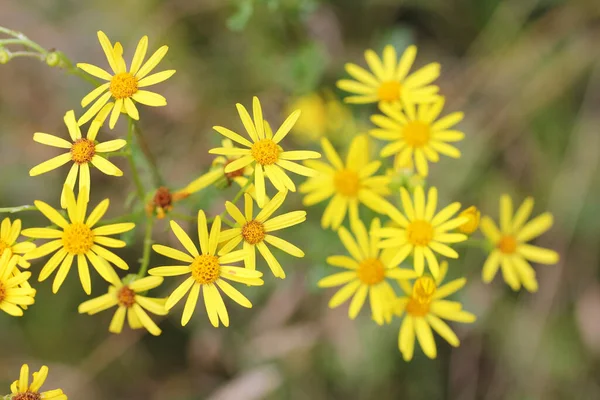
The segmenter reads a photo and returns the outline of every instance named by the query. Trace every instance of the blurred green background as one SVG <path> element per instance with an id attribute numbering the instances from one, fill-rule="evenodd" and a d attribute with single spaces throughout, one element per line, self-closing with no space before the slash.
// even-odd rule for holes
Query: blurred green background
<path id="1" fill-rule="evenodd" d="M 344 253 L 335 233 L 321 230 L 319 223 L 323 207 L 310 207 L 307 222 L 282 235 L 307 251 L 306 259 L 297 259 L 277 253 L 289 277 L 282 282 L 267 275 L 265 287 L 240 289 L 255 303 L 250 311 L 228 302 L 232 327 L 213 329 L 201 304 L 187 329 L 179 325 L 181 306 L 160 324 L 164 334 L 156 339 L 140 331 L 112 335 L 107 332 L 111 311 L 93 317 L 76 314 L 77 305 L 86 298 L 73 270 L 58 295 L 51 294 L 49 281 L 37 285 L 36 303 L 19 319 L 0 314 L 0 394 L 6 394 L 23 361 L 37 370 L 42 363 L 51 367 L 46 389 L 60 387 L 74 400 L 398 399 L 600 399 L 600 286 L 598 279 L 600 252 L 600 181 L 597 177 L 600 148 L 600 7 L 597 0 L 334 0 L 129 0 L 0 0 L 0 25 L 23 32 L 46 48 L 61 49 L 72 61 L 107 65 L 96 38 L 97 29 L 123 43 L 128 59 L 142 34 L 150 36 L 150 50 L 167 43 L 171 49 L 159 69 L 177 69 L 177 74 L 156 89 L 168 98 L 168 107 L 141 110 L 141 127 L 169 187 L 178 189 L 206 170 L 213 159 L 206 151 L 221 141 L 212 125 L 241 129 L 234 105 L 238 101 L 250 107 L 252 95 L 259 95 L 268 120 L 278 126 L 294 99 L 310 94 L 340 99 L 334 81 L 345 76 L 344 62 L 364 64 L 363 51 L 371 47 L 379 53 L 388 42 L 401 51 L 412 42 L 418 45 L 417 67 L 436 60 L 442 64 L 441 93 L 447 97 L 446 112 L 463 110 L 466 116 L 460 127 L 468 136 L 459 146 L 464 156 L 458 161 L 445 158 L 431 168 L 430 183 L 439 187 L 442 199 L 480 207 L 483 213 L 497 218 L 499 194 L 510 193 L 517 204 L 528 195 L 536 197 L 535 215 L 549 209 L 555 216 L 555 227 L 536 243 L 558 250 L 562 261 L 554 267 L 535 266 L 541 286 L 538 294 L 512 293 L 499 277 L 488 287 L 481 282 L 480 269 L 486 256 L 476 249 L 461 249 L 461 260 L 450 264 L 451 276 L 467 275 L 469 283 L 457 298 L 479 317 L 475 325 L 454 325 L 463 344 L 455 350 L 438 338 L 439 358 L 431 362 L 417 349 L 414 361 L 405 364 L 397 348 L 398 319 L 385 328 L 374 325 L 365 309 L 355 322 L 347 319 L 347 305 L 331 311 L 326 306 L 332 292 L 316 289 L 316 281 L 335 270 L 324 265 L 325 256 Z M 66 168 L 31 179 L 26 171 L 55 153 L 31 140 L 35 131 L 67 135 L 61 118 L 69 108 L 81 115 L 80 100 L 90 89 L 89 83 L 32 59 L 19 58 L 0 66 L 0 207 L 31 204 L 36 198 L 57 205 Z M 368 118 L 376 106 L 350 106 L 347 113 L 355 118 L 325 127 L 319 107 L 310 102 L 303 120 L 324 131 L 342 150 L 352 136 L 371 127 Z M 93 172 L 92 204 L 110 197 L 109 219 L 125 213 L 126 193 L 134 190 L 125 160 L 116 159 L 126 176 L 118 179 Z M 223 191 L 208 189 L 185 202 L 177 211 L 191 215 L 200 207 L 215 216 L 237 189 Z M 143 225 L 139 225 L 129 247 L 119 252 L 137 270 Z M 155 226 L 154 239 L 160 243 L 175 244 L 165 219 Z M 19 213 L 27 228 L 45 223 L 37 212 Z M 126 136 L 123 118 L 114 131 L 102 131 L 103 139 Z M 301 209 L 301 195 L 290 194 L 284 210 Z M 297 147 L 318 149 L 318 145 L 297 135 Z M 158 292 L 166 295 L 179 280 L 171 277 Z M 106 284 L 95 278 L 92 295 L 102 295 Z M 151 267 L 164 262 L 153 253 Z M 31 267 L 39 272 L 41 261 Z"/>

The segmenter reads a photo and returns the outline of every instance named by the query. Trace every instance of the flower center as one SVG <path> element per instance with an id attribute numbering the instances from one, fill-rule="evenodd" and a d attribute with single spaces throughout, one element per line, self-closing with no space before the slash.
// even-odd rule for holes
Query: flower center
<path id="1" fill-rule="evenodd" d="M 11 247 L 4 241 L 0 240 L 0 257 L 4 252 L 4 250 Z"/>
<path id="2" fill-rule="evenodd" d="M 279 157 L 280 150 L 278 145 L 274 141 L 270 139 L 263 139 L 253 144 L 251 150 L 251 154 L 259 164 L 264 165 L 271 165 L 277 162 Z"/>
<path id="3" fill-rule="evenodd" d="M 83 164 L 87 163 L 91 161 L 95 154 L 95 146 L 94 142 L 90 140 L 85 138 L 81 138 L 74 142 L 71 148 L 71 157 L 74 162 L 78 164 Z"/>
<path id="4" fill-rule="evenodd" d="M 382 101 L 386 101 L 390 102 L 395 101 L 400 99 L 401 90 L 402 86 L 399 82 L 395 81 L 387 81 L 382 83 L 378 89 L 378 96 Z"/>
<path id="5" fill-rule="evenodd" d="M 416 280 L 413 287 L 413 292 L 406 307 L 406 310 L 410 315 L 420 317 L 427 315 L 429 312 L 429 308 L 435 292 L 437 288 L 435 282 L 431 277 L 425 276 Z"/>
<path id="6" fill-rule="evenodd" d="M 244 174 L 244 169 L 246 168 L 240 168 L 240 169 L 225 173 L 226 178 L 230 181 L 237 177 L 243 176 Z M 224 170 L 231 162 L 236 161 L 234 160 L 230 160 L 223 165 Z M 254 157 L 254 152 L 253 155 Z"/>
<path id="7" fill-rule="evenodd" d="M 37 392 L 32 392 L 28 390 L 27 392 L 19 393 L 16 394 L 11 397 L 12 400 L 40 400 L 42 399 L 41 395 Z"/>
<path id="8" fill-rule="evenodd" d="M 430 128 L 428 124 L 418 121 L 412 121 L 405 125 L 403 131 L 403 135 L 404 139 L 409 146 L 414 148 L 418 148 L 423 147 L 429 142 L 430 136 Z"/>
<path id="9" fill-rule="evenodd" d="M 135 298 L 135 292 L 127 286 L 124 286 L 118 291 L 117 296 L 119 305 L 122 306 L 129 308 L 131 307 L 136 303 Z"/>
<path id="10" fill-rule="evenodd" d="M 384 280 L 385 276 L 385 267 L 379 259 L 375 258 L 370 258 L 362 261 L 359 265 L 357 272 L 358 278 L 364 283 L 368 285 L 374 285 Z"/>
<path id="11" fill-rule="evenodd" d="M 255 244 L 259 243 L 264 239 L 265 235 L 265 231 L 263 223 L 253 220 L 246 223 L 242 229 L 242 235 L 245 241 L 250 244 Z"/>
<path id="12" fill-rule="evenodd" d="M 434 230 L 432 226 L 429 222 L 422 220 L 416 220 L 411 222 L 407 228 L 408 241 L 415 246 L 427 246 L 433 238 Z"/>
<path id="13" fill-rule="evenodd" d="M 195 259 L 191 265 L 191 271 L 192 275 L 197 282 L 201 284 L 207 284 L 215 282 L 219 278 L 220 274 L 220 265 L 216 256 L 210 255 L 200 255 Z"/>
<path id="14" fill-rule="evenodd" d="M 345 196 L 350 197 L 354 197 L 357 195 L 360 188 L 360 182 L 357 172 L 346 169 L 343 169 L 336 172 L 334 176 L 334 185 L 337 192 Z"/>
<path id="15" fill-rule="evenodd" d="M 171 206 L 173 201 L 172 195 L 167 187 L 159 187 L 156 191 L 156 192 L 153 198 L 153 201 L 156 206 L 164 208 L 167 208 Z"/>
<path id="16" fill-rule="evenodd" d="M 138 82 L 136 77 L 131 74 L 127 72 L 125 72 L 114 75 L 111 81 L 109 89 L 115 99 L 122 99 L 130 97 L 138 91 Z"/>
<path id="17" fill-rule="evenodd" d="M 89 227 L 82 223 L 72 223 L 64 229 L 62 240 L 64 249 L 71 254 L 77 255 L 80 254 L 86 254 L 94 244 L 94 234 Z"/>
<path id="18" fill-rule="evenodd" d="M 506 254 L 511 254 L 515 252 L 517 246 L 517 242 L 515 238 L 511 236 L 503 236 L 498 243 L 497 247 L 501 250 L 500 251 Z"/>

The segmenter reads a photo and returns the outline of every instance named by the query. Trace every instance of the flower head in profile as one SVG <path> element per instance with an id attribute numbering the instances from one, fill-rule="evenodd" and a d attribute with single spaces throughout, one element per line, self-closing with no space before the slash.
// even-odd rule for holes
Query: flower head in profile
<path id="1" fill-rule="evenodd" d="M 30 263 L 21 256 L 35 249 L 35 244 L 31 242 L 21 242 L 17 243 L 21 230 L 22 224 L 20 219 L 16 219 L 12 223 L 8 217 L 4 219 L 0 225 L 0 256 L 7 252 L 18 255 L 18 265 L 24 268 L 29 268 Z"/>
<path id="2" fill-rule="evenodd" d="M 471 206 L 460 212 L 459 216 L 468 218 L 468 221 L 459 227 L 458 230 L 462 233 L 469 235 L 473 233 L 478 229 L 480 221 L 480 210 L 473 206 Z"/>
<path id="3" fill-rule="evenodd" d="M 442 285 L 447 271 L 447 262 L 441 262 L 440 273 L 437 279 L 427 276 L 423 276 L 415 280 L 412 285 L 407 281 L 402 281 L 401 286 L 406 295 L 398 298 L 395 302 L 393 311 L 399 317 L 403 317 L 398 338 L 399 349 L 405 361 L 409 361 L 413 358 L 415 342 L 415 335 L 420 346 L 427 357 L 433 359 L 438 355 L 432 329 L 436 332 L 453 347 L 459 347 L 460 341 L 456 335 L 442 319 L 465 323 L 471 323 L 475 321 L 475 315 L 463 310 L 461 302 L 446 300 L 446 298 L 461 289 L 466 283 L 466 279 L 462 278 L 454 280 Z"/>
<path id="4" fill-rule="evenodd" d="M 447 244 L 462 242 L 468 238 L 465 234 L 451 232 L 468 221 L 466 217 L 452 217 L 460 210 L 460 202 L 452 203 L 436 213 L 438 199 L 437 190 L 434 186 L 429 189 L 427 201 L 422 187 L 418 186 L 414 191 L 414 200 L 405 188 L 401 188 L 401 198 L 404 214 L 392 206 L 388 211 L 389 216 L 398 227 L 386 227 L 373 231 L 376 236 L 388 239 L 378 244 L 383 248 L 393 248 L 397 249 L 393 258 L 393 265 L 404 261 L 411 253 L 414 258 L 414 268 L 419 276 L 423 275 L 426 260 L 432 275 L 437 278 L 440 272 L 439 264 L 434 252 L 449 258 L 458 258 L 458 253 Z"/>
<path id="5" fill-rule="evenodd" d="M 28 260 L 39 258 L 54 252 L 53 256 L 48 260 L 40 272 L 39 281 L 44 281 L 58 268 L 52 287 L 53 293 L 57 292 L 64 281 L 76 259 L 79 276 L 83 289 L 87 294 L 91 294 L 91 283 L 88 260 L 105 281 L 112 282 L 114 274 L 109 262 L 126 271 L 129 267 L 124 260 L 104 247 L 117 248 L 125 247 L 125 242 L 107 236 L 130 231 L 135 227 L 135 223 L 120 223 L 94 227 L 105 214 L 109 206 L 109 200 L 105 199 L 96 206 L 86 219 L 88 203 L 88 190 L 80 191 L 76 200 L 72 189 L 65 184 L 68 220 L 63 217 L 58 211 L 42 201 L 34 202 L 39 211 L 55 225 L 59 228 L 32 228 L 23 230 L 22 235 L 38 239 L 53 239 L 25 255 Z"/>
<path id="6" fill-rule="evenodd" d="M 322 227 L 336 230 L 343 222 L 348 212 L 351 220 L 358 218 L 360 202 L 378 213 L 385 213 L 386 208 L 392 206 L 382 197 L 391 194 L 388 186 L 390 182 L 390 177 L 382 175 L 375 175 L 382 163 L 376 160 L 370 162 L 369 155 L 369 138 L 365 135 L 360 135 L 355 137 L 351 143 L 346 159 L 344 163 L 329 141 L 325 137 L 321 139 L 322 148 L 330 164 L 317 160 L 304 161 L 306 165 L 318 171 L 318 175 L 309 179 L 300 186 L 300 192 L 306 193 L 303 202 L 304 206 L 310 206 L 330 198 L 330 202 L 325 210 L 321 220 Z"/>
<path id="7" fill-rule="evenodd" d="M 27 364 L 25 364 L 21 367 L 19 379 L 13 382 L 11 386 L 11 393 L 10 400 L 66 400 L 68 399 L 61 389 L 57 389 L 40 392 L 41 387 L 47 378 L 49 370 L 47 366 L 42 366 L 39 371 L 33 373 L 33 381 L 29 385 L 29 368 Z"/>
<path id="8" fill-rule="evenodd" d="M 68 150 L 69 151 L 46 161 L 32 168 L 29 172 L 29 176 L 36 176 L 50 171 L 72 162 L 71 167 L 64 183 L 73 190 L 79 176 L 79 190 L 91 188 L 90 171 L 90 164 L 105 174 L 113 176 L 122 176 L 123 172 L 111 162 L 100 154 L 119 150 L 126 145 L 126 141 L 122 139 L 116 139 L 101 143 L 96 143 L 96 136 L 110 110 L 106 106 L 92 122 L 84 139 L 80 129 L 75 120 L 75 115 L 72 110 L 67 112 L 63 118 L 70 135 L 71 142 L 59 137 L 45 133 L 37 132 L 33 136 L 34 141 L 50 146 Z M 66 208 L 65 190 L 61 195 L 61 207 Z"/>
<path id="9" fill-rule="evenodd" d="M 81 125 L 93 118 L 112 97 L 114 101 L 108 109 L 111 113 L 109 125 L 113 129 L 122 110 L 135 120 L 139 120 L 139 112 L 134 102 L 150 106 L 163 106 L 167 104 L 164 97 L 156 93 L 142 89 L 162 82 L 170 78 L 177 71 L 173 70 L 166 70 L 149 75 L 165 56 L 168 50 L 168 46 L 161 46 L 144 64 L 144 60 L 148 47 L 148 36 L 143 36 L 139 42 L 128 71 L 123 55 L 123 46 L 118 42 L 113 46 L 108 38 L 102 31 L 98 31 L 98 38 L 112 72 L 108 72 L 100 67 L 84 63 L 78 63 L 77 67 L 93 76 L 106 81 L 83 98 L 81 103 L 82 107 L 86 107 L 93 102 L 92 106 L 82 115 L 78 122 Z"/>
<path id="10" fill-rule="evenodd" d="M 152 276 L 134 280 L 130 279 L 132 276 L 127 277 L 122 281 L 115 275 L 116 278 L 108 289 L 108 293 L 94 299 L 86 301 L 80 305 L 78 309 L 79 313 L 86 313 L 92 315 L 116 306 L 118 306 L 109 326 L 109 332 L 117 334 L 121 333 L 126 318 L 131 329 L 137 329 L 144 328 L 153 335 L 157 336 L 161 334 L 161 330 L 145 311 L 148 311 L 156 315 L 166 315 L 167 311 L 165 307 L 165 299 L 147 297 L 142 294 L 147 291 L 155 288 L 161 285 L 163 281 L 163 277 L 156 277 Z"/>
<path id="11" fill-rule="evenodd" d="M 340 255 L 331 256 L 327 258 L 327 263 L 333 266 L 347 269 L 347 271 L 336 273 L 320 280 L 318 286 L 324 288 L 345 285 L 330 299 L 329 308 L 337 307 L 352 297 L 349 309 L 349 316 L 352 320 L 357 317 L 368 295 L 372 318 L 381 325 L 386 317 L 386 302 L 389 298 L 394 296 L 394 290 L 386 279 L 407 279 L 414 278 L 418 275 L 412 270 L 398 268 L 398 263 L 393 264 L 392 259 L 379 249 L 379 239 L 367 232 L 366 228 L 361 220 L 357 219 L 351 222 L 354 237 L 342 226 L 338 231 L 339 237 L 350 256 Z M 374 231 L 380 229 L 380 222 L 377 218 L 372 220 L 370 230 Z"/>
<path id="12" fill-rule="evenodd" d="M 547 212 L 540 215 L 527 222 L 532 212 L 534 204 L 534 199 L 528 196 L 513 216 L 513 204 L 509 195 L 503 195 L 500 199 L 500 227 L 498 227 L 491 218 L 486 216 L 482 218 L 480 229 L 494 247 L 483 267 L 482 273 L 483 281 L 487 283 L 491 282 L 500 267 L 505 281 L 515 291 L 520 289 L 521 285 L 531 292 L 537 291 L 538 285 L 534 271 L 529 262 L 533 262 L 550 265 L 558 262 L 559 256 L 556 251 L 528 244 L 529 241 L 536 238 L 550 229 L 553 223 L 553 216 Z"/>
<path id="13" fill-rule="evenodd" d="M 440 65 L 436 63 L 431 63 L 421 68 L 413 73 L 409 73 L 417 54 L 417 47 L 412 45 L 407 48 L 399 59 L 394 46 L 388 45 L 384 48 L 382 59 L 371 48 L 364 53 L 370 72 L 359 66 L 351 63 L 346 64 L 345 69 L 354 80 L 343 79 L 337 82 L 338 88 L 354 94 L 343 99 L 348 103 L 364 104 L 378 102 L 395 104 L 428 103 L 434 100 L 440 88 L 430 84 L 440 76 Z"/>
<path id="14" fill-rule="evenodd" d="M 220 251 L 219 255 L 226 254 L 243 242 L 243 250 L 247 253 L 244 259 L 245 267 L 250 270 L 256 270 L 256 251 L 258 251 L 266 261 L 274 276 L 282 279 L 286 276 L 284 270 L 267 245 L 268 244 L 296 257 L 304 257 L 304 252 L 293 244 L 272 234 L 277 231 L 306 221 L 306 211 L 293 211 L 271 218 L 283 203 L 288 191 L 283 191 L 274 196 L 260 211 L 256 216 L 254 216 L 252 196 L 245 194 L 244 214 L 232 202 L 227 202 L 225 206 L 228 213 L 234 220 L 236 224 L 234 228 L 221 232 L 219 242 L 226 242 Z"/>
<path id="15" fill-rule="evenodd" d="M 34 304 L 34 297 L 36 293 L 35 289 L 22 285 L 31 277 L 31 272 L 20 272 L 16 267 L 20 257 L 13 255 L 10 250 L 5 250 L 0 258 L 0 309 L 12 316 L 23 316 L 23 309 L 30 305 Z"/>
<path id="16" fill-rule="evenodd" d="M 208 153 L 229 156 L 236 156 L 240 158 L 228 164 L 224 169 L 225 173 L 237 171 L 249 165 L 254 167 L 254 183 L 256 191 L 256 197 L 259 207 L 263 207 L 266 201 L 265 176 L 269 179 L 278 191 L 290 190 L 295 193 L 296 187 L 285 171 L 286 170 L 305 176 L 314 176 L 316 171 L 294 162 L 314 158 L 322 157 L 318 152 L 310 151 L 284 151 L 280 145 L 282 141 L 296 122 L 300 115 L 300 110 L 296 111 L 289 116 L 274 135 L 270 129 L 265 129 L 262 109 L 258 97 L 253 97 L 253 119 L 243 105 L 237 104 L 238 112 L 251 141 L 224 127 L 217 126 L 213 127 L 220 134 L 247 148 L 228 148 L 224 147 L 211 149 Z"/>
<path id="17" fill-rule="evenodd" d="M 161 245 L 153 245 L 154 251 L 169 258 L 185 263 L 185 265 L 154 267 L 148 273 L 154 276 L 171 276 L 188 275 L 187 279 L 169 296 L 166 302 L 166 309 L 170 311 L 189 291 L 181 322 L 184 327 L 190 320 L 194 312 L 201 290 L 210 322 L 216 328 L 221 320 L 224 326 L 229 326 L 229 316 L 219 289 L 242 307 L 251 308 L 252 304 L 247 298 L 225 280 L 243 283 L 247 285 L 256 286 L 263 286 L 262 273 L 229 265 L 245 258 L 246 252 L 240 250 L 217 256 L 217 250 L 221 229 L 221 219 L 217 216 L 214 221 L 209 235 L 206 217 L 201 209 L 198 213 L 198 235 L 200 246 L 200 252 L 186 232 L 174 221 L 170 222 L 171 229 L 179 241 L 189 254 L 173 248 Z"/>
<path id="18" fill-rule="evenodd" d="M 410 104 L 401 110 L 390 105 L 382 104 L 380 108 L 384 115 L 373 115 L 370 120 L 379 127 L 370 131 L 371 136 L 392 142 L 381 149 L 380 157 L 387 157 L 395 155 L 395 167 L 408 164 L 413 159 L 418 173 L 423 176 L 428 176 L 428 162 L 435 163 L 439 161 L 439 154 L 454 158 L 459 158 L 461 154 L 459 150 L 449 143 L 460 141 L 464 138 L 464 132 L 452 129 L 454 125 L 462 120 L 463 112 L 455 112 L 436 120 L 441 112 L 444 104 L 444 99 L 440 97 L 431 104 L 422 104 L 418 106 Z"/>

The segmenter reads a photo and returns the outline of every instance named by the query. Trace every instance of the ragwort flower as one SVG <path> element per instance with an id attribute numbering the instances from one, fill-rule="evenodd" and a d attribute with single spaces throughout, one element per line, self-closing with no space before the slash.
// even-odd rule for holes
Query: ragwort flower
<path id="1" fill-rule="evenodd" d="M 23 283 L 27 281 L 31 275 L 31 272 L 21 272 L 15 267 L 20 257 L 12 255 L 11 250 L 6 250 L 0 257 L 0 309 L 12 316 L 23 316 L 23 309 L 30 305 L 34 304 L 35 289 L 28 287 L 23 287 Z"/>
<path id="2" fill-rule="evenodd" d="M 33 372 L 33 381 L 29 385 L 29 368 L 27 364 L 25 364 L 21 367 L 19 380 L 13 382 L 11 386 L 11 393 L 10 400 L 67 400 L 67 397 L 61 389 L 57 389 L 41 392 L 40 390 L 46 379 L 49 371 L 47 366 L 42 366 L 38 372 Z"/>
<path id="3" fill-rule="evenodd" d="M 11 223 L 10 219 L 7 217 L 2 222 L 0 226 L 0 257 L 7 251 L 18 255 L 18 265 L 24 268 L 29 268 L 30 263 L 21 256 L 36 248 L 35 244 L 31 242 L 21 242 L 17 243 L 17 240 L 21 232 L 21 219 L 16 219 Z"/>

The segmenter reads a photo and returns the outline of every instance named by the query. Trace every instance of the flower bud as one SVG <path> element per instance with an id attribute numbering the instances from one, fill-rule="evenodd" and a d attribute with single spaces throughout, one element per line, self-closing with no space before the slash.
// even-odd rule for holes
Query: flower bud
<path id="1" fill-rule="evenodd" d="M 11 57 L 11 55 L 9 51 L 5 48 L 0 46 L 0 64 L 6 64 L 10 61 Z"/>
<path id="2" fill-rule="evenodd" d="M 55 51 L 54 51 L 47 53 L 45 61 L 47 65 L 51 67 L 55 67 L 60 66 L 61 62 L 61 57 L 59 53 Z"/>
<path id="3" fill-rule="evenodd" d="M 471 206 L 463 211 L 459 214 L 459 217 L 467 217 L 469 220 L 458 228 L 461 233 L 467 234 L 471 234 L 476 231 L 479 225 L 480 219 L 480 212 L 475 206 Z"/>

